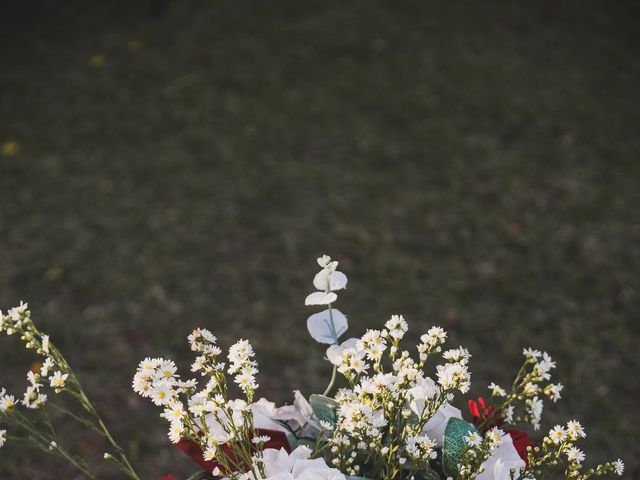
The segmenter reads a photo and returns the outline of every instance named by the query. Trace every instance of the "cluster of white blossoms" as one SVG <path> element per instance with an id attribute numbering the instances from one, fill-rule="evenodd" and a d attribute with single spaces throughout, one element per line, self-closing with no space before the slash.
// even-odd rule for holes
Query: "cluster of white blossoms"
<path id="1" fill-rule="evenodd" d="M 570 479 L 586 480 L 594 476 L 601 476 L 612 472 L 621 477 L 624 471 L 624 463 L 619 459 L 613 462 L 598 465 L 594 468 L 584 468 L 583 464 L 586 458 L 585 453 L 576 446 L 576 442 L 587 436 L 580 422 L 572 420 L 565 425 L 555 425 L 542 440 L 541 445 L 535 447 L 528 457 L 528 465 L 519 472 L 522 480 L 533 480 L 542 477 L 549 464 L 563 466 L 565 478 Z"/>
<path id="2" fill-rule="evenodd" d="M 458 480 L 513 480 L 519 478 L 519 473 L 526 464 L 519 455 L 510 438 L 503 430 L 497 427 L 493 427 L 482 434 L 474 430 L 464 437 L 466 448 L 463 453 L 458 468 Z"/>
<path id="3" fill-rule="evenodd" d="M 112 460 L 126 476 L 135 480 L 139 478 L 122 449 L 114 440 L 65 359 L 47 335 L 38 330 L 31 318 L 31 312 L 27 304 L 21 302 L 18 306 L 11 308 L 6 314 L 0 313 L 0 331 L 10 336 L 18 336 L 27 350 L 34 351 L 41 358 L 27 374 L 28 385 L 19 402 L 14 395 L 8 394 L 5 388 L 0 389 L 0 420 L 7 422 L 11 428 L 12 438 L 52 454 L 70 463 L 84 474 L 84 478 L 95 479 L 95 475 L 84 458 L 69 451 L 58 438 L 48 410 L 53 409 L 67 421 L 76 421 L 93 432 L 103 436 L 109 445 L 109 451 L 105 453 L 105 459 Z M 67 394 L 73 401 L 73 405 L 59 405 L 47 395 L 46 390 L 51 390 L 56 394 Z M 5 444 L 7 437 L 7 430 L 0 430 L 0 448 Z M 20 406 L 25 407 L 23 411 L 16 410 Z"/>
<path id="4" fill-rule="evenodd" d="M 531 423 L 536 430 L 540 428 L 544 395 L 554 402 L 561 398 L 563 385 L 551 383 L 551 372 L 556 364 L 547 353 L 531 349 L 524 349 L 525 362 L 511 388 L 507 390 L 494 383 L 488 385 L 495 405 L 478 414 L 477 427 L 463 421 L 461 412 L 450 404 L 456 394 L 468 394 L 471 384 L 468 350 L 462 347 L 441 351 L 447 335 L 441 327 L 433 327 L 419 339 L 417 360 L 399 346 L 408 331 L 408 324 L 401 315 L 393 315 L 381 330 L 368 330 L 359 338 L 350 338 L 340 343 L 338 339 L 348 327 L 345 316 L 339 312 L 340 329 L 336 329 L 331 304 L 338 298 L 334 291 L 347 285 L 342 273 L 333 287 L 330 282 L 323 281 L 324 289 L 315 284 L 318 277 L 329 278 L 338 266 L 327 255 L 317 259 L 323 269 L 313 282 L 320 291 L 307 297 L 306 304 L 327 304 L 328 311 L 309 318 L 318 320 L 317 324 L 307 323 L 312 337 L 321 343 L 329 343 L 327 358 L 344 377 L 349 386 L 340 389 L 331 400 L 336 402 L 333 430 L 327 437 L 328 450 L 324 455 L 345 474 L 387 479 L 440 478 L 454 477 L 460 480 L 506 480 L 543 478 L 531 476 L 532 471 L 516 449 L 512 437 L 494 425 Z M 622 463 L 618 461 L 596 467 L 579 476 L 568 477 L 582 480 L 609 472 L 621 473 Z M 562 453 L 571 464 L 570 473 L 584 460 L 584 454 L 572 444 L 562 443 Z M 557 461 L 548 457 L 538 457 L 539 447 L 529 449 L 529 465 L 542 465 L 546 472 Z M 564 431 L 568 438 L 583 433 L 577 422 L 570 422 L 565 429 L 558 427 L 552 434 L 558 443 Z M 426 361 L 435 353 L 441 353 L 441 361 L 435 367 L 435 377 L 425 374 Z M 443 465 L 441 455 L 451 458 L 457 448 L 460 456 L 455 464 Z M 455 447 L 456 428 L 467 432 L 460 446 Z M 332 389 L 333 378 L 325 393 Z M 452 421 L 454 428 L 447 434 Z"/>
<path id="5" fill-rule="evenodd" d="M 190 349 L 198 354 L 191 366 L 192 372 L 199 372 L 206 384 L 200 390 L 197 379 L 180 380 L 175 362 L 159 358 L 147 358 L 140 363 L 132 384 L 134 391 L 143 397 L 150 398 L 153 403 L 164 408 L 161 416 L 169 422 L 168 437 L 174 444 L 182 440 L 190 440 L 201 447 L 204 461 L 216 460 L 228 472 L 240 472 L 242 464 L 251 464 L 254 460 L 256 449 L 269 440 L 256 434 L 251 407 L 254 393 L 258 386 L 255 381 L 255 375 L 258 371 L 252 346 L 245 340 L 241 340 L 230 347 L 227 356 L 230 365 L 220 361 L 221 349 L 216 345 L 217 339 L 209 330 L 197 328 L 188 336 Z M 246 399 L 230 399 L 226 374 L 234 375 L 234 380 Z M 233 458 L 225 453 L 221 447 L 227 443 L 234 453 Z"/>
<path id="6" fill-rule="evenodd" d="M 19 306 L 11 308 L 6 314 L 0 313 L 0 331 L 8 335 L 18 335 L 25 344 L 26 348 L 34 351 L 43 358 L 37 371 L 27 371 L 28 385 L 19 402 L 14 395 L 8 394 L 5 388 L 0 389 L 0 417 L 8 418 L 19 405 L 31 410 L 40 409 L 46 404 L 48 397 L 44 390 L 49 387 L 59 394 L 65 387 L 69 375 L 66 371 L 64 364 L 60 362 L 57 352 L 52 346 L 48 336 L 38 331 L 31 319 L 31 313 L 27 304 L 21 302 Z"/>
<path id="7" fill-rule="evenodd" d="M 235 374 L 234 381 L 243 391 L 250 402 L 252 401 L 253 392 L 259 387 L 255 380 L 255 376 L 258 371 L 257 364 L 253 358 L 255 355 L 252 347 L 248 341 L 242 339 L 230 348 L 228 357 L 230 364 L 228 371 L 229 374 Z"/>
<path id="8" fill-rule="evenodd" d="M 418 359 L 412 358 L 409 352 L 400 348 L 400 344 L 408 330 L 408 324 L 401 315 L 393 315 L 381 330 L 368 330 L 360 339 L 352 339 L 334 348 L 328 357 L 345 379 L 350 387 L 340 389 L 335 397 L 338 405 L 335 429 L 330 440 L 333 464 L 350 475 L 359 475 L 365 460 L 375 466 L 375 471 L 382 472 L 382 478 L 395 478 L 400 472 L 417 473 L 436 457 L 436 449 L 444 434 L 438 414 L 447 410 L 455 392 L 466 393 L 470 387 L 470 374 L 468 370 L 469 352 L 462 347 L 442 352 L 443 363 L 436 366 L 436 379 L 425 374 L 425 363 L 430 356 L 441 351 L 447 335 L 441 327 L 433 327 L 421 337 L 417 347 Z"/>

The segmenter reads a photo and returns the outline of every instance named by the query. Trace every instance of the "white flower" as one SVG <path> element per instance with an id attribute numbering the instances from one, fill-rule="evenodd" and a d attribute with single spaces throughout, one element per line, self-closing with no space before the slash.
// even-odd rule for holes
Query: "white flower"
<path id="1" fill-rule="evenodd" d="M 5 430 L 0 430 L 0 448 L 3 447 L 6 442 L 6 437 L 7 431 Z"/>
<path id="2" fill-rule="evenodd" d="M 235 373 L 240 370 L 243 365 L 250 361 L 251 358 L 255 355 L 251 345 L 247 340 L 241 339 L 229 348 L 228 359 L 232 364 L 229 368 L 228 373 Z"/>
<path id="3" fill-rule="evenodd" d="M 156 368 L 154 376 L 154 381 L 163 381 L 167 382 L 171 384 L 175 383 L 175 379 L 176 375 L 177 367 L 173 361 L 169 360 L 162 360 Z"/>
<path id="4" fill-rule="evenodd" d="M 203 457 L 205 461 L 210 461 L 214 459 L 217 452 L 217 446 L 208 446 L 203 453 Z"/>
<path id="5" fill-rule="evenodd" d="M 513 418 L 515 407 L 514 405 L 509 405 L 504 413 L 504 418 L 505 422 L 509 423 L 513 423 Z"/>
<path id="6" fill-rule="evenodd" d="M 424 334 L 419 338 L 422 342 L 430 347 L 435 347 L 444 343 L 447 335 L 446 331 L 440 327 L 434 326 L 429 329 L 426 334 Z"/>
<path id="7" fill-rule="evenodd" d="M 506 396 L 506 392 L 503 388 L 496 384 L 492 382 L 488 387 L 491 391 L 493 396 L 501 397 L 505 397 Z"/>
<path id="8" fill-rule="evenodd" d="M 43 335 L 42 338 L 42 350 L 43 352 L 48 354 L 49 352 L 49 343 L 50 343 L 48 335 Z"/>
<path id="9" fill-rule="evenodd" d="M 434 458 L 437 454 L 434 450 L 436 443 L 427 436 L 421 436 L 417 437 L 409 437 L 406 441 L 406 450 L 412 459 L 421 459 Z"/>
<path id="10" fill-rule="evenodd" d="M 254 390 L 258 388 L 258 384 L 255 381 L 255 376 L 249 372 L 245 371 L 234 377 L 234 381 L 241 389 L 246 390 Z"/>
<path id="11" fill-rule="evenodd" d="M 437 371 L 438 382 L 444 390 L 449 390 L 458 389 L 462 393 L 467 393 L 470 388 L 470 374 L 468 371 L 467 366 L 460 363 L 449 363 L 444 365 L 437 365 L 436 369 Z"/>
<path id="12" fill-rule="evenodd" d="M 186 413 L 184 409 L 184 405 L 179 401 L 171 401 L 165 409 L 161 416 L 170 422 L 174 422 L 181 421 L 185 417 Z"/>
<path id="13" fill-rule="evenodd" d="M 491 455 L 482 465 L 484 469 L 476 478 L 476 480 L 511 480 L 511 469 L 515 469 L 516 472 L 513 478 L 514 480 L 519 478 L 521 469 L 525 467 L 525 463 L 520 457 L 508 435 L 503 442 L 501 442 L 497 448 Z"/>
<path id="14" fill-rule="evenodd" d="M 183 424 L 179 421 L 175 421 L 171 423 L 170 429 L 168 433 L 169 440 L 173 443 L 177 443 L 181 440 L 184 429 Z"/>
<path id="15" fill-rule="evenodd" d="M 558 383 L 559 384 L 549 384 L 544 390 L 545 394 L 554 402 L 557 402 L 561 397 L 561 391 L 562 391 L 564 387 L 562 384 Z"/>
<path id="16" fill-rule="evenodd" d="M 459 348 L 447 350 L 442 354 L 443 358 L 452 362 L 456 362 L 461 364 L 466 365 L 471 356 L 471 355 L 467 349 L 460 346 Z"/>
<path id="17" fill-rule="evenodd" d="M 395 339 L 398 340 L 402 339 L 404 335 L 408 330 L 408 324 L 404 319 L 402 315 L 393 315 L 385 324 L 386 329 L 387 329 L 390 336 Z"/>
<path id="18" fill-rule="evenodd" d="M 543 354 L 539 351 L 531 348 L 526 348 L 524 349 L 523 350 L 523 355 L 529 359 L 530 359 L 534 360 L 538 358 Z"/>
<path id="19" fill-rule="evenodd" d="M 173 398 L 175 393 L 173 389 L 171 384 L 165 381 L 161 381 L 153 384 L 150 390 L 149 394 L 154 404 L 159 405 L 167 405 Z"/>
<path id="20" fill-rule="evenodd" d="M 360 341 L 356 338 L 350 338 L 343 342 L 339 345 L 332 345 L 328 348 L 326 352 L 327 358 L 332 364 L 338 366 L 342 363 L 342 359 L 343 353 L 346 349 L 351 348 L 356 348 L 356 344 Z"/>
<path id="21" fill-rule="evenodd" d="M 258 435 L 260 436 L 256 436 L 251 439 L 252 443 L 257 444 L 262 444 L 268 442 L 271 438 L 270 436 L 266 435 Z"/>
<path id="22" fill-rule="evenodd" d="M 526 402 L 529 407 L 529 414 L 531 417 L 531 421 L 535 430 L 538 430 L 540 427 L 540 422 L 543 410 L 543 401 L 537 397 L 532 398 L 534 399 L 528 399 Z"/>
<path id="23" fill-rule="evenodd" d="M 65 386 L 67 378 L 68 378 L 68 374 L 62 374 L 62 372 L 58 371 L 56 371 L 53 375 L 49 377 L 50 382 L 50 386 L 53 388 L 62 388 Z"/>
<path id="24" fill-rule="evenodd" d="M 574 420 L 567 422 L 567 431 L 568 435 L 574 439 L 581 438 L 585 438 L 586 434 L 579 421 Z"/>
<path id="25" fill-rule="evenodd" d="M 578 463 L 579 465 L 585 458 L 585 454 L 579 449 L 575 447 L 571 447 L 567 452 L 567 456 L 569 461 Z"/>
<path id="26" fill-rule="evenodd" d="M 551 377 L 548 372 L 554 368 L 555 368 L 556 364 L 546 352 L 542 352 L 543 359 L 539 361 L 536 365 L 534 370 L 542 379 L 549 380 Z"/>
<path id="27" fill-rule="evenodd" d="M 322 458 L 310 459 L 311 449 L 305 446 L 299 446 L 289 454 L 283 449 L 278 450 L 274 449 L 264 449 L 262 461 L 265 474 L 265 480 L 272 478 L 280 480 L 346 480 L 346 477 L 338 470 L 334 468 L 330 468 Z"/>
<path id="28" fill-rule="evenodd" d="M 138 394 L 143 397 L 149 397 L 151 387 L 150 376 L 146 371 L 138 371 L 135 375 L 132 383 L 132 387 L 134 391 Z"/>
<path id="29" fill-rule="evenodd" d="M 12 395 L 8 395 L 4 393 L 4 388 L 0 394 L 0 412 L 5 412 L 11 409 L 15 406 L 15 397 Z"/>
<path id="30" fill-rule="evenodd" d="M 469 446 L 474 447 L 480 445 L 482 442 L 482 438 L 478 433 L 474 431 L 469 434 L 469 435 L 464 437 L 464 439 Z"/>
<path id="31" fill-rule="evenodd" d="M 40 375 L 44 377 L 47 377 L 49 372 L 55 365 L 52 359 L 48 357 L 47 357 L 43 364 L 42 365 L 40 371 Z"/>
<path id="32" fill-rule="evenodd" d="M 486 438 L 490 443 L 493 448 L 502 444 L 506 433 L 497 427 L 493 427 L 484 434 Z"/>
<path id="33" fill-rule="evenodd" d="M 621 459 L 617 459 L 614 463 L 614 470 L 616 474 L 620 476 L 623 474 L 624 470 L 624 464 L 622 460 Z"/>
<path id="34" fill-rule="evenodd" d="M 410 399 L 409 405 L 411 409 L 416 415 L 421 416 L 425 408 L 426 402 L 436 396 L 439 391 L 433 379 L 427 377 L 425 378 L 420 378 L 408 392 Z"/>
<path id="35" fill-rule="evenodd" d="M 567 435 L 565 428 L 559 425 L 557 425 L 552 429 L 550 430 L 549 435 L 550 440 L 555 444 L 558 444 L 562 442 L 566 439 Z"/>

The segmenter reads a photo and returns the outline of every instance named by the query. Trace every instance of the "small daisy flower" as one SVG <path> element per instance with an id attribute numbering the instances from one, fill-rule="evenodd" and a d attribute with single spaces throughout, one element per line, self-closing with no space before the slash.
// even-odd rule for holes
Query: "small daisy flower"
<path id="1" fill-rule="evenodd" d="M 50 378 L 49 376 L 50 383 L 50 387 L 58 389 L 58 388 L 62 388 L 65 386 L 67 378 L 68 378 L 68 374 L 62 374 L 62 372 L 58 371 L 56 371 Z"/>
<path id="2" fill-rule="evenodd" d="M 569 461 L 574 462 L 580 464 L 584 461 L 585 457 L 585 454 L 579 449 L 575 447 L 571 447 L 567 452 L 567 456 Z"/>
<path id="3" fill-rule="evenodd" d="M 504 397 L 506 396 L 506 392 L 503 388 L 496 384 L 492 382 L 488 387 L 492 394 L 492 396 L 500 397 Z"/>
<path id="4" fill-rule="evenodd" d="M 214 459 L 217 452 L 217 446 L 210 446 L 205 449 L 205 450 L 203 454 L 203 457 L 205 461 L 210 461 Z"/>
<path id="5" fill-rule="evenodd" d="M 251 439 L 252 443 L 257 444 L 262 444 L 268 442 L 271 438 L 270 436 L 266 435 L 259 435 L 261 436 L 256 436 Z"/>
<path id="6" fill-rule="evenodd" d="M 482 442 L 482 437 L 476 432 L 471 432 L 469 435 L 464 437 L 464 439 L 469 446 L 474 447 L 480 445 Z"/>
<path id="7" fill-rule="evenodd" d="M 562 442 L 566 439 L 567 433 L 564 427 L 560 426 L 561 425 L 557 425 L 549 432 L 549 437 L 550 439 L 554 444 L 558 444 Z"/>
<path id="8" fill-rule="evenodd" d="M 49 350 L 50 340 L 48 335 L 43 335 L 42 338 L 42 351 L 47 354 L 49 354 Z"/>
<path id="9" fill-rule="evenodd" d="M 614 470 L 617 475 L 620 476 L 623 474 L 624 470 L 624 464 L 622 460 L 621 459 L 617 459 L 614 463 Z"/>
<path id="10" fill-rule="evenodd" d="M 574 420 L 567 422 L 567 433 L 573 438 L 585 438 L 586 434 L 579 421 Z"/>
<path id="11" fill-rule="evenodd" d="M 184 427 L 182 423 L 177 421 L 171 423 L 170 429 L 168 435 L 171 442 L 175 444 L 181 440 L 183 431 L 184 431 Z"/>
<path id="12" fill-rule="evenodd" d="M 0 413 L 6 412 L 7 411 L 11 409 L 15 406 L 15 397 L 12 395 L 1 395 L 0 398 Z"/>

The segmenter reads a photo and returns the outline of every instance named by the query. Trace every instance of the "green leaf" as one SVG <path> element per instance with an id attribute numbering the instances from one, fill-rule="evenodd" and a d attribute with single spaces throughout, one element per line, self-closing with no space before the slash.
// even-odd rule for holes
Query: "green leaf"
<path id="1" fill-rule="evenodd" d="M 334 399 L 318 394 L 312 394 L 309 399 L 309 403 L 311 404 L 314 414 L 318 420 L 328 421 L 331 425 L 335 425 L 337 417 L 336 411 L 337 411 L 339 404 Z"/>
<path id="2" fill-rule="evenodd" d="M 473 432 L 478 432 L 473 425 L 463 420 L 456 418 L 451 418 L 448 422 L 445 431 L 443 453 L 443 464 L 444 472 L 449 476 L 456 478 L 461 457 L 466 444 L 464 437 Z"/>

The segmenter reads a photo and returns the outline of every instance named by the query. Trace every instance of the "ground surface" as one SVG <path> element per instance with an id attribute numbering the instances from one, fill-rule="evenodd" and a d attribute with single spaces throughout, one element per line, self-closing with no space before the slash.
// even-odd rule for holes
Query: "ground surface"
<path id="1" fill-rule="evenodd" d="M 146 355 L 169 355 L 188 366 L 189 352 L 183 339 L 196 324 L 212 328 L 226 345 L 240 336 L 253 339 L 262 367 L 262 394 L 283 403 L 296 387 L 308 394 L 324 386 L 329 371 L 321 349 L 306 335 L 304 298 L 310 290 L 316 255 L 326 252 L 340 259 L 351 282 L 339 305 L 350 316 L 353 333 L 381 325 L 391 313 L 404 313 L 417 335 L 434 323 L 448 328 L 452 344 L 471 348 L 476 394 L 491 380 L 507 384 L 526 344 L 547 350 L 558 360 L 565 400 L 548 411 L 546 426 L 569 416 L 586 422 L 591 434 L 586 445 L 594 461 L 620 456 L 628 462 L 628 478 L 639 478 L 640 314 L 640 115 L 639 8 L 634 2 L 554 1 L 523 2 L 211 1 L 174 2 L 158 19 L 149 16 L 145 2 L 4 2 L 0 16 L 0 141 L 0 308 L 28 300 L 37 320 L 66 354 L 146 479 L 171 471 L 181 475 L 194 470 L 188 460 L 169 446 L 155 408 L 130 392 L 129 383 L 138 361 Z M 0 477 L 40 479 L 76 478 L 66 466 L 37 453 L 23 454 L 9 447 L 0 450 Z M 16 338 L 0 338 L 0 383 L 19 393 L 30 359 L 19 350 Z M 70 429 L 76 450 L 100 452 L 99 443 Z M 108 468 L 102 478 L 120 478 Z"/>

